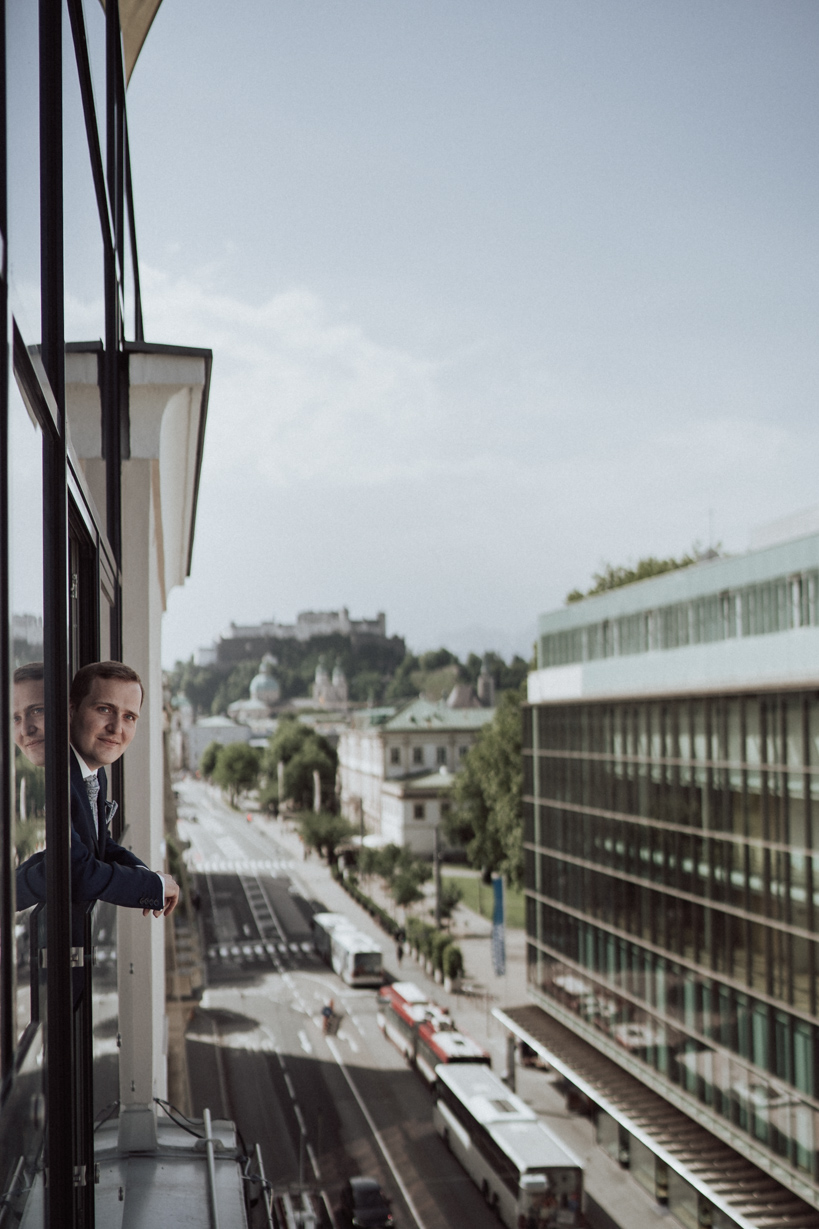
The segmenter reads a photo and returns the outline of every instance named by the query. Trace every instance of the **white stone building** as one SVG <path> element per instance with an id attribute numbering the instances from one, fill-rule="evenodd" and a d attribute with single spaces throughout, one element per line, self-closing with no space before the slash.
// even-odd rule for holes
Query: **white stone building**
<path id="1" fill-rule="evenodd" d="M 238 724 L 230 718 L 221 715 L 201 718 L 186 731 L 187 765 L 191 770 L 196 770 L 203 751 L 213 740 L 225 745 L 235 742 L 249 742 L 253 732 L 248 725 Z"/>
<path id="2" fill-rule="evenodd" d="M 434 828 L 441 822 L 441 808 L 460 764 L 484 726 L 493 719 L 494 710 L 480 707 L 452 708 L 445 702 L 434 703 L 419 697 L 400 708 L 368 709 L 356 714 L 350 727 L 342 733 L 339 743 L 339 775 L 342 813 L 352 822 L 401 845 L 407 844 L 418 854 L 431 854 Z"/>

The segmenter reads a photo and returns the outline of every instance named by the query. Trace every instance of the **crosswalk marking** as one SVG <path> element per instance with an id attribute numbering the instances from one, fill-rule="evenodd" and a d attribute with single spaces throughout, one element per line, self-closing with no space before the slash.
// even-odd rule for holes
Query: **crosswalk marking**
<path id="1" fill-rule="evenodd" d="M 205 857 L 196 850 L 186 850 L 184 856 L 189 869 L 196 873 L 234 873 L 239 874 L 249 872 L 288 872 L 296 865 L 293 859 L 232 859 L 219 856 Z"/>
<path id="2" fill-rule="evenodd" d="M 234 965 L 238 962 L 243 965 L 261 963 L 269 966 L 271 962 L 277 963 L 280 957 L 287 959 L 299 958 L 298 963 L 324 964 L 309 942 L 287 944 L 255 941 L 251 942 L 244 941 L 240 944 L 213 943 L 207 947 L 207 959 L 215 964 L 224 963 Z"/>

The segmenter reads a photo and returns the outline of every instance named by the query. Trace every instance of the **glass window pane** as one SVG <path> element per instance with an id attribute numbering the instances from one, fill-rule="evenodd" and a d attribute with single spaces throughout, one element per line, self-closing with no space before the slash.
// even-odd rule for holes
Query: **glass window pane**
<path id="1" fill-rule="evenodd" d="M 68 341 L 98 340 L 105 336 L 102 235 L 89 155 L 88 143 L 72 33 L 67 8 L 63 7 L 63 108 L 65 279 L 65 334 Z"/>
<path id="2" fill-rule="evenodd" d="M 42 439 L 39 427 L 34 424 L 13 380 L 10 381 L 9 446 L 11 488 L 10 565 L 10 594 L 12 666 L 15 671 L 11 698 L 15 747 L 15 847 L 18 864 L 37 856 L 45 845 L 44 718 L 42 669 L 43 647 L 43 522 Z M 29 936 L 30 912 L 17 914 L 18 1037 L 30 1020 L 29 977 Z M 18 878 L 18 905 L 26 901 L 31 909 L 35 903 L 21 891 Z"/>
<path id="3" fill-rule="evenodd" d="M 39 161 L 39 82 L 38 5 L 29 3 L 6 5 L 8 142 L 8 260 L 10 301 L 15 316 L 30 345 L 40 339 L 40 241 L 39 218 L 40 190 Z"/>

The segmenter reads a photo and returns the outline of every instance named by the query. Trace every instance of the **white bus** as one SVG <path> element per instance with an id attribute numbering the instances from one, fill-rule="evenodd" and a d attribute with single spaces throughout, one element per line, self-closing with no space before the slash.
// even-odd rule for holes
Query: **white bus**
<path id="1" fill-rule="evenodd" d="M 312 921 L 314 945 L 318 953 L 329 965 L 332 961 L 331 948 L 331 938 L 333 930 L 340 926 L 350 929 L 354 929 L 354 923 L 344 915 L 330 912 L 314 914 Z"/>
<path id="2" fill-rule="evenodd" d="M 365 934 L 350 927 L 337 926 L 331 931 L 330 940 L 332 969 L 350 986 L 380 986 L 383 981 L 383 953 L 377 943 Z"/>
<path id="3" fill-rule="evenodd" d="M 546 1227 L 576 1226 L 582 1223 L 583 1185 L 582 1164 L 537 1117 L 533 1111 L 484 1065 L 468 1064 L 442 1064 L 436 1067 L 436 1101 L 433 1114 L 435 1127 L 503 1223 L 512 1229 L 529 1224 Z"/>

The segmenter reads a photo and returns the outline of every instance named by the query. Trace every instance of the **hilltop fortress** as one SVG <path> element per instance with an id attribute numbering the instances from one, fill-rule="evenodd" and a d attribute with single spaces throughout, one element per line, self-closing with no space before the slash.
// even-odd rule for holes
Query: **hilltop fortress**
<path id="1" fill-rule="evenodd" d="M 213 645 L 197 650 L 196 665 L 206 666 L 233 662 L 254 655 L 258 650 L 269 651 L 269 641 L 284 640 L 308 641 L 314 638 L 341 635 L 353 640 L 364 637 L 387 641 L 385 612 L 379 612 L 374 619 L 350 620 L 348 608 L 343 607 L 337 611 L 304 611 L 298 613 L 295 624 L 278 623 L 275 619 L 254 625 L 239 625 L 232 622 Z"/>

